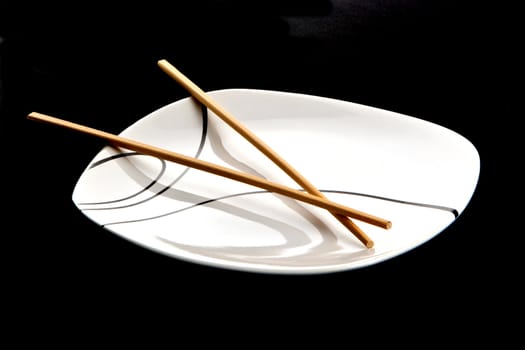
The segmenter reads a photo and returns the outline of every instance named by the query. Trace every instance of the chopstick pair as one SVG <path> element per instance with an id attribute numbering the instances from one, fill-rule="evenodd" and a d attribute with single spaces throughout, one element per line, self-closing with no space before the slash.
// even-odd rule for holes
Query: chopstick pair
<path id="1" fill-rule="evenodd" d="M 225 122 L 240 134 L 260 151 L 264 154 L 278 166 L 307 192 L 320 198 L 327 199 L 325 195 L 321 192 L 300 173 L 258 137 L 244 126 L 232 115 L 223 108 L 201 89 L 166 60 L 163 59 L 158 61 L 159 67 L 172 78 L 189 91 L 191 95 L 211 110 Z M 373 247 L 374 243 L 355 223 L 346 216 L 336 213 L 332 213 L 337 220 L 338 220 L 354 234 L 363 244 L 369 248 Z M 389 222 L 384 228 L 390 228 L 391 223 Z"/>
<path id="2" fill-rule="evenodd" d="M 329 200 L 303 176 L 260 139 L 237 120 L 201 89 L 165 60 L 161 60 L 157 62 L 161 69 L 185 88 L 198 100 L 207 107 L 250 142 L 300 185 L 306 192 L 294 189 L 266 180 L 262 178 L 174 152 L 85 126 L 33 111 L 27 117 L 31 119 L 57 125 L 104 139 L 114 145 L 177 163 L 254 186 L 320 207 L 329 211 L 345 226 L 368 248 L 373 247 L 374 243 L 349 217 L 386 229 L 391 227 L 391 222 L 382 218 L 338 204 Z"/>

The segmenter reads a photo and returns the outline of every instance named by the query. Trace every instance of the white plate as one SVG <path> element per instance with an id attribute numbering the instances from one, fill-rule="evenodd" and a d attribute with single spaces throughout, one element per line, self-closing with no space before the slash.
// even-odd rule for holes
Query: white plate
<path id="1" fill-rule="evenodd" d="M 447 228 L 462 212 L 470 201 L 478 182 L 480 162 L 477 150 L 466 138 L 444 127 L 413 117 L 345 101 L 294 93 L 245 89 L 225 89 L 208 93 L 284 158 L 333 201 L 390 220 L 393 228 L 387 230 L 358 221 L 354 221 L 376 244 L 369 250 L 327 211 L 237 182 L 148 156 L 106 146 L 98 153 L 80 176 L 73 193 L 73 202 L 88 218 L 121 237 L 154 251 L 187 261 L 229 269 L 268 273 L 321 273 L 355 269 L 390 259 L 421 245 Z M 185 98 L 160 108 L 130 126 L 120 135 L 263 177 L 295 188 L 299 188 L 287 175 L 220 119 L 191 98 Z"/>

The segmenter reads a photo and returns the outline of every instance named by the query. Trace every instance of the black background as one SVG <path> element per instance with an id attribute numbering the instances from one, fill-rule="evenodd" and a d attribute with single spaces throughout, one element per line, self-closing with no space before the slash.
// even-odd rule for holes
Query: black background
<path id="1" fill-rule="evenodd" d="M 501 38 L 501 13 L 511 11 L 496 5 L 448 1 L 233 1 L 196 1 L 188 2 L 72 2 L 68 5 L 54 2 L 7 2 L 1 6 L 1 124 L 3 195 L 2 255 L 8 260 L 3 264 L 4 290 L 8 292 L 7 304 L 16 311 L 10 319 L 15 326 L 46 325 L 52 315 L 63 322 L 51 323 L 72 331 L 76 322 L 94 317 L 94 322 L 122 323 L 121 315 L 137 325 L 159 324 L 158 314 L 209 330 L 228 318 L 232 331 L 241 323 L 248 327 L 269 317 L 267 333 L 304 322 L 307 331 L 335 325 L 357 337 L 349 324 L 356 321 L 373 334 L 379 325 L 401 328 L 400 339 L 412 332 L 425 332 L 433 342 L 455 335 L 466 340 L 499 336 L 491 326 L 506 323 L 499 314 L 516 308 L 506 308 L 520 278 L 508 278 L 510 262 L 499 257 L 506 238 L 498 220 L 492 220 L 495 190 L 490 186 L 495 174 L 492 119 L 505 117 L 504 105 L 496 115 L 494 88 L 501 87 L 501 76 L 508 73 L 507 63 L 500 55 L 506 44 Z M 24 119 L 29 112 L 37 111 L 117 133 L 141 117 L 188 94 L 155 65 L 160 58 L 166 58 L 205 90 L 236 87 L 278 90 L 314 94 L 365 104 L 410 115 L 448 127 L 469 139 L 480 152 L 481 170 L 477 191 L 463 214 L 446 230 L 427 243 L 394 259 L 361 269 L 322 275 L 296 276 L 246 273 L 198 265 L 156 254 L 121 239 L 90 222 L 71 202 L 72 190 L 82 170 L 103 145 L 99 140 Z M 138 316 L 138 311 L 147 311 L 148 317 Z M 441 327 L 428 326 L 439 319 Z M 308 331 L 296 335 L 303 339 Z"/>

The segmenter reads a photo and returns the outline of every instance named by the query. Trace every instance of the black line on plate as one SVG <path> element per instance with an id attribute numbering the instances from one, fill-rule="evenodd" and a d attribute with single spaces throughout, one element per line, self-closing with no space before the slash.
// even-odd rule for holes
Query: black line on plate
<path id="1" fill-rule="evenodd" d="M 166 168 L 166 163 L 163 159 L 159 159 L 162 167 L 156 178 L 150 182 L 147 186 L 133 194 L 127 196 L 122 198 L 107 201 L 93 202 L 86 202 L 78 203 L 78 205 L 101 205 L 115 203 L 129 199 L 137 196 L 151 188 L 162 176 L 165 172 Z M 90 169 L 94 168 L 107 162 L 119 158 L 132 156 L 139 155 L 143 155 L 142 153 L 134 152 L 127 152 L 125 153 L 120 153 L 107 158 L 105 158 L 93 163 L 89 168 Z"/>
<path id="2" fill-rule="evenodd" d="M 171 188 L 175 184 L 192 168 L 186 166 L 186 169 L 173 181 L 151 196 L 142 200 L 141 201 L 125 205 L 107 208 L 87 208 L 81 209 L 86 211 L 99 210 L 108 210 L 119 209 L 134 206 L 148 201 L 160 195 Z M 162 162 L 162 169 L 154 180 L 145 188 L 132 195 L 119 199 L 110 201 L 87 203 L 76 203 L 79 205 L 99 205 L 117 202 L 129 199 L 137 196 L 158 183 L 158 181 L 165 171 L 166 165 L 166 161 L 162 159 L 158 159 Z M 202 131 L 199 145 L 194 157 L 198 159 L 204 147 L 208 129 L 208 108 L 201 103 L 202 119 Z M 118 158 L 141 154 L 137 152 L 130 153 L 120 153 L 100 160 L 92 164 L 88 169 L 91 169 L 104 163 Z"/>
<path id="3" fill-rule="evenodd" d="M 226 199 L 248 195 L 267 193 L 270 191 L 260 190 L 258 191 L 254 191 L 232 194 L 214 198 L 212 198 L 196 203 L 184 208 L 147 218 L 108 223 L 100 225 L 104 227 L 111 225 L 122 224 L 150 220 L 182 212 L 199 206 Z M 335 190 L 319 190 L 324 193 L 334 193 L 352 195 L 371 198 L 408 205 L 423 207 L 437 210 L 441 210 L 449 212 L 454 215 L 454 218 L 457 218 L 459 214 L 456 209 L 444 206 L 413 202 L 373 195 L 355 192 Z"/>
<path id="4" fill-rule="evenodd" d="M 222 196 L 220 197 L 212 198 L 196 203 L 184 208 L 178 209 L 177 210 L 154 216 L 146 218 L 109 223 L 101 225 L 103 227 L 111 225 L 128 223 L 144 221 L 151 220 L 175 214 L 200 206 L 230 198 L 238 197 L 246 195 L 269 193 L 268 191 L 262 190 L 257 191 L 253 191 L 234 194 Z"/>
<path id="5" fill-rule="evenodd" d="M 456 219 L 459 215 L 459 213 L 456 209 L 449 207 L 443 206 L 430 204 L 414 202 L 402 200 L 390 198 L 380 196 L 361 193 L 347 191 L 331 190 L 322 190 L 321 192 L 329 193 L 333 193 L 346 194 L 372 198 L 393 202 L 409 205 L 424 207 L 430 208 L 434 209 L 447 211 L 453 214 Z"/>

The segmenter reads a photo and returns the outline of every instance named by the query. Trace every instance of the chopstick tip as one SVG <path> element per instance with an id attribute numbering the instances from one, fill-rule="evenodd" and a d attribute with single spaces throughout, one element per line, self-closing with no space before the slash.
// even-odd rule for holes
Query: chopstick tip
<path id="1" fill-rule="evenodd" d="M 162 66 L 161 67 L 164 65 L 168 64 L 168 61 L 165 59 L 159 59 L 157 62 L 158 66 Z"/>
<path id="2" fill-rule="evenodd" d="M 29 119 L 38 119 L 38 117 L 42 114 L 32 111 L 34 112 L 30 112 L 26 117 Z"/>

